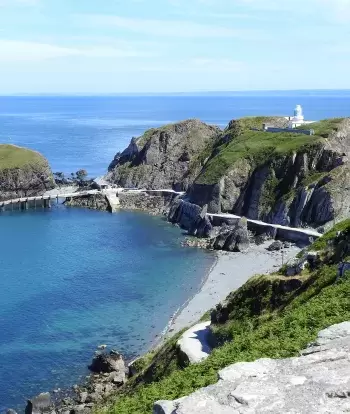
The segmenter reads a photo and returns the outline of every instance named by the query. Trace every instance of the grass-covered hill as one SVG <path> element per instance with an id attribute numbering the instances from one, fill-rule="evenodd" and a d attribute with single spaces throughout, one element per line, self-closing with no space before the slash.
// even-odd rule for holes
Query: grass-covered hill
<path id="1" fill-rule="evenodd" d="M 51 170 L 47 161 L 40 153 L 33 151 L 29 149 L 7 144 L 0 144 L 0 200 L 4 200 L 19 197 L 36 195 L 42 193 L 46 190 L 54 187 L 54 181 Z"/>
<path id="2" fill-rule="evenodd" d="M 291 132 L 274 133 L 257 130 L 264 123 L 280 124 L 275 119 L 258 117 L 231 121 L 214 146 L 211 155 L 203 167 L 190 190 L 190 201 L 201 206 L 208 204 L 210 212 L 229 212 L 255 219 L 298 227 L 304 224 L 317 227 L 336 219 L 346 218 L 350 208 L 350 166 L 349 162 L 350 140 L 350 119 L 329 119 L 314 123 L 307 127 L 315 130 L 315 135 L 304 135 Z"/>
<path id="3" fill-rule="evenodd" d="M 350 258 L 350 219 L 338 224 L 336 228 L 327 233 L 310 248 L 318 253 L 319 259 L 313 268 L 306 267 L 299 276 L 286 277 L 283 269 L 275 274 L 254 277 L 239 289 L 228 296 L 227 300 L 212 312 L 212 329 L 214 340 L 217 346 L 207 360 L 201 363 L 183 367 L 178 355 L 176 343 L 177 336 L 171 339 L 156 351 L 147 355 L 138 362 L 139 374 L 131 380 L 119 395 L 101 405 L 98 413 L 131 414 L 152 413 L 153 403 L 158 400 L 171 400 L 187 395 L 200 388 L 216 382 L 218 370 L 239 361 L 252 361 L 261 357 L 280 358 L 294 356 L 316 338 L 318 331 L 330 326 L 350 319 L 350 273 L 345 273 L 342 278 L 337 277 L 339 262 Z M 209 313 L 203 317 L 210 318 Z"/>

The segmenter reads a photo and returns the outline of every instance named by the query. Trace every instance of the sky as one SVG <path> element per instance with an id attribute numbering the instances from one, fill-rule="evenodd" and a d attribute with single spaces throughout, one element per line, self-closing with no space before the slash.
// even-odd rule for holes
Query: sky
<path id="1" fill-rule="evenodd" d="M 98 0 L 0 0 L 0 94 L 25 93 L 63 93 L 94 94 L 119 93 L 270 90 L 311 89 L 350 89 L 350 0 Z"/>

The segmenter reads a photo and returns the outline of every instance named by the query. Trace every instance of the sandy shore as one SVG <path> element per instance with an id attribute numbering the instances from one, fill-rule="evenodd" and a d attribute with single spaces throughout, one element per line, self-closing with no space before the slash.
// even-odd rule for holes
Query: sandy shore
<path id="1" fill-rule="evenodd" d="M 270 273 L 277 270 L 282 264 L 282 252 L 269 252 L 265 249 L 271 244 L 271 241 L 259 246 L 254 246 L 246 253 L 241 253 L 217 252 L 217 260 L 210 272 L 201 289 L 186 305 L 170 324 L 168 332 L 172 334 L 177 332 L 185 327 L 189 327 L 200 319 L 204 313 L 226 298 L 230 292 L 237 289 L 245 283 L 248 279 L 257 274 L 263 274 Z M 284 262 L 294 256 L 301 250 L 294 246 L 284 250 Z"/>

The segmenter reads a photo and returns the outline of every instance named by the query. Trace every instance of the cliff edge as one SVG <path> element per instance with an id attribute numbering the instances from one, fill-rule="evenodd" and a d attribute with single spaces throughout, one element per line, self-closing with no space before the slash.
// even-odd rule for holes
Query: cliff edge
<path id="1" fill-rule="evenodd" d="M 7 144 L 0 144 L 0 201 L 22 197 L 28 197 L 42 194 L 47 190 L 54 188 L 55 184 L 53 176 L 48 162 L 40 153 L 24 148 Z"/>
<path id="2" fill-rule="evenodd" d="M 129 146 L 122 153 L 118 153 L 110 165 L 107 180 L 122 187 L 134 187 L 152 189 L 173 189 L 177 191 L 187 190 L 200 171 L 206 157 L 210 155 L 212 146 L 220 133 L 220 129 L 206 124 L 196 119 L 192 119 L 146 131 L 141 137 L 132 139 Z"/>

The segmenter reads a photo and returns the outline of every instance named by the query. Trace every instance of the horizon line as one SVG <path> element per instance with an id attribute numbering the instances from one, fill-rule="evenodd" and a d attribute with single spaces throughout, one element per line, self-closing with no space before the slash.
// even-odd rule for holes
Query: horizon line
<path id="1" fill-rule="evenodd" d="M 226 90 L 228 91 L 220 90 L 194 91 L 183 91 L 177 92 L 173 91 L 161 92 L 92 92 L 44 92 L 40 93 L 30 92 L 14 92 L 0 93 L 0 97 L 25 96 L 64 96 L 68 97 L 81 96 L 153 96 L 174 95 L 172 96 L 181 95 L 204 95 L 208 94 L 213 95 L 213 94 L 226 95 L 232 94 L 275 93 L 289 93 L 294 92 L 294 93 L 317 92 L 350 92 L 350 88 L 340 89 L 332 89 L 322 88 L 320 89 L 266 89 L 244 90 Z"/>

